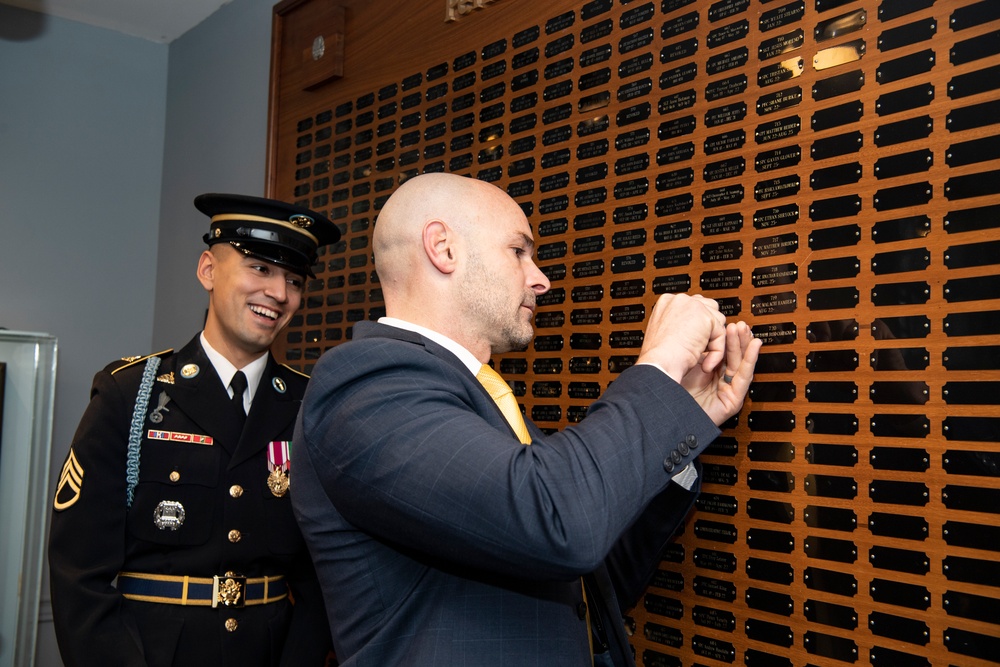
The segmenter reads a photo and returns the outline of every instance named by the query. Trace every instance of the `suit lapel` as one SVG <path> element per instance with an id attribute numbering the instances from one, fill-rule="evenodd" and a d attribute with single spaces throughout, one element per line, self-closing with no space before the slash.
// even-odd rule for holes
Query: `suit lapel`
<path id="1" fill-rule="evenodd" d="M 484 400 L 495 419 L 498 428 L 507 430 L 513 438 L 517 439 L 517 435 L 489 393 L 470 371 L 468 367 L 456 356 L 445 348 L 415 332 L 387 325 L 371 322 L 364 321 L 356 323 L 354 331 L 354 339 L 370 337 L 382 337 L 391 338 L 421 345 L 429 352 L 452 366 L 469 379 L 469 382 Z M 525 422 L 533 438 L 544 434 L 526 417 Z M 480 413 L 486 419 L 486 414 Z"/>

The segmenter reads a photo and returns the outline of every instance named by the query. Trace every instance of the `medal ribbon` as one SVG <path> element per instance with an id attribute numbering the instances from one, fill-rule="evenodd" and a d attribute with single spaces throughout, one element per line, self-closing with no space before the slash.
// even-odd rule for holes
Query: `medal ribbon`
<path id="1" fill-rule="evenodd" d="M 269 471 L 273 471 L 277 469 L 287 472 L 290 470 L 290 449 L 291 441 L 271 441 L 268 445 L 268 467 Z"/>

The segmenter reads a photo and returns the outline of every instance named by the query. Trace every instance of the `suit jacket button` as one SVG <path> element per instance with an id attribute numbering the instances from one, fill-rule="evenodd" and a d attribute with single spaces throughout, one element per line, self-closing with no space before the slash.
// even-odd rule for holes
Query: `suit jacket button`
<path id="1" fill-rule="evenodd" d="M 684 442 L 679 443 L 678 449 L 680 453 L 684 456 L 688 455 L 691 451 L 689 446 Z"/>
<path id="2" fill-rule="evenodd" d="M 675 467 L 674 463 L 669 457 L 664 460 L 663 467 L 667 473 L 672 473 Z"/>
<path id="3" fill-rule="evenodd" d="M 697 438 L 694 434 L 690 434 L 685 437 L 685 442 L 688 446 L 693 447 L 697 445 Z"/>
<path id="4" fill-rule="evenodd" d="M 587 606 L 585 602 L 580 602 L 577 606 L 577 615 L 580 620 L 585 620 L 587 616 Z"/>
<path id="5" fill-rule="evenodd" d="M 675 449 L 670 456 L 671 459 L 674 464 L 678 464 L 682 461 L 682 457 L 680 453 Z"/>

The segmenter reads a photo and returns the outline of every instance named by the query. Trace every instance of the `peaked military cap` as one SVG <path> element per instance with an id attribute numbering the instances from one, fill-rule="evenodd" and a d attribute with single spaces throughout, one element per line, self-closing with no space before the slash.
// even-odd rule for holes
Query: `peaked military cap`
<path id="1" fill-rule="evenodd" d="M 210 231 L 202 237 L 209 246 L 225 242 L 246 255 L 270 262 L 303 275 L 314 276 L 312 268 L 316 261 L 318 247 L 338 242 L 341 234 L 335 224 L 326 217 L 308 209 L 276 200 L 236 194 L 207 193 L 195 197 L 194 204 L 197 209 L 211 218 Z"/>

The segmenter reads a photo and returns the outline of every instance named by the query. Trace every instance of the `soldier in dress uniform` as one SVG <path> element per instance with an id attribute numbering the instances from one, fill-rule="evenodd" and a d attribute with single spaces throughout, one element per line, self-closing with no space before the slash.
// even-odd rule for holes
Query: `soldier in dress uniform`
<path id="1" fill-rule="evenodd" d="M 323 603 L 308 552 L 292 512 L 289 481 L 295 446 L 290 442 L 307 377 L 275 361 L 268 348 L 298 310 L 319 246 L 336 242 L 341 234 L 330 220 L 312 211 L 278 201 L 238 195 L 208 194 L 195 198 L 195 206 L 212 219 L 196 275 L 210 297 L 205 329 L 182 349 L 114 362 L 95 375 L 89 404 L 73 440 L 55 494 L 49 549 L 53 617 L 59 646 L 65 665 L 180 666 L 216 665 L 321 667 L 332 646 Z"/>

